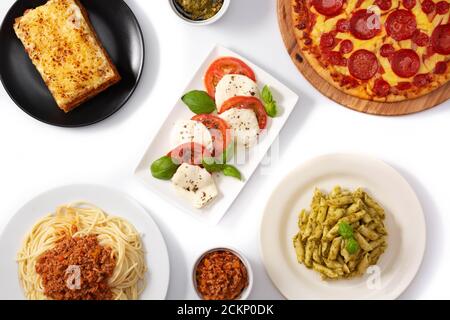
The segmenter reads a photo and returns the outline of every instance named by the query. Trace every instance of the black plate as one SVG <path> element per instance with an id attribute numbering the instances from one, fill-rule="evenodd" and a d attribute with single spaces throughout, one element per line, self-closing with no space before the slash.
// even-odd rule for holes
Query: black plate
<path id="1" fill-rule="evenodd" d="M 103 120 L 117 111 L 125 104 L 134 91 L 140 78 L 144 62 L 144 43 L 141 29 L 136 18 L 129 7 L 121 0 L 80 0 L 88 12 L 91 21 L 102 43 L 108 52 L 122 77 L 121 81 L 67 114 L 59 109 L 41 77 L 26 53 L 22 44 L 15 34 L 13 28 L 15 18 L 22 16 L 25 10 L 45 4 L 47 0 L 17 0 L 7 14 L 0 29 L 0 79 L 9 95 L 21 109 L 33 117 L 48 124 L 65 127 L 77 127 L 89 125 Z"/>

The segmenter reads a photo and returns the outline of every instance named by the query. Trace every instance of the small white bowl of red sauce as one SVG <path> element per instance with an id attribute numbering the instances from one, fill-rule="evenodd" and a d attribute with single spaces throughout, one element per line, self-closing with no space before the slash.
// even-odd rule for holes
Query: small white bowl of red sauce
<path id="1" fill-rule="evenodd" d="M 227 247 L 218 247 L 209 250 L 200 255 L 193 266 L 192 277 L 194 288 L 197 295 L 201 300 L 246 300 L 249 296 L 253 286 L 253 273 L 249 262 L 242 253 L 235 249 Z"/>

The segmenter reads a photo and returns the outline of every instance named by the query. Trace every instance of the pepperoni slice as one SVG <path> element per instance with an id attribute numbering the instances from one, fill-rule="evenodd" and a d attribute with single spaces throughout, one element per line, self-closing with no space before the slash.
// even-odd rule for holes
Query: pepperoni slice
<path id="1" fill-rule="evenodd" d="M 435 54 L 433 47 L 430 44 L 428 47 L 427 45 L 426 51 L 423 55 L 423 60 L 425 60 L 429 58 Z"/>
<path id="2" fill-rule="evenodd" d="M 420 59 L 416 52 L 410 49 L 400 49 L 394 53 L 393 57 L 391 61 L 391 66 L 394 73 L 400 77 L 407 78 L 411 77 L 417 73 L 420 67 Z"/>
<path id="3" fill-rule="evenodd" d="M 361 49 L 354 52 L 350 57 L 348 62 L 348 66 L 350 74 L 354 77 L 361 80 L 366 80 L 370 79 L 377 73 L 379 64 L 377 58 L 375 54 L 365 49 Z"/>
<path id="4" fill-rule="evenodd" d="M 385 11 L 390 9 L 392 5 L 392 0 L 376 0 L 375 3 L 381 10 L 385 10 Z"/>
<path id="5" fill-rule="evenodd" d="M 445 1 L 441 1 L 436 4 L 436 13 L 442 15 L 446 14 L 449 11 L 450 5 L 448 2 Z"/>
<path id="6" fill-rule="evenodd" d="M 327 62 L 333 65 L 342 66 L 347 66 L 347 62 L 348 63 L 346 58 L 344 58 L 340 52 L 332 51 L 330 51 L 323 55 L 324 56 Z"/>
<path id="7" fill-rule="evenodd" d="M 345 54 L 350 53 L 353 49 L 353 45 L 352 41 L 347 39 L 347 40 L 342 41 L 340 44 L 339 52 L 342 54 Z"/>
<path id="8" fill-rule="evenodd" d="M 335 37 L 330 33 L 323 33 L 320 39 L 320 46 L 322 50 L 332 50 L 336 45 Z"/>
<path id="9" fill-rule="evenodd" d="M 350 29 L 350 23 L 349 21 L 344 19 L 341 19 L 337 21 L 336 25 L 336 29 L 338 32 L 345 33 L 349 31 Z"/>
<path id="10" fill-rule="evenodd" d="M 429 40 L 430 40 L 427 34 L 424 33 L 417 29 L 414 33 L 412 37 L 412 41 L 416 44 L 421 47 L 426 46 L 429 44 Z"/>
<path id="11" fill-rule="evenodd" d="M 344 0 L 312 0 L 312 4 L 317 11 L 321 14 L 327 16 L 334 16 L 338 14 L 341 10 L 343 6 L 344 2 Z"/>
<path id="12" fill-rule="evenodd" d="M 382 79 L 375 80 L 375 81 L 373 90 L 376 95 L 380 97 L 386 97 L 390 92 L 390 87 L 389 83 Z"/>
<path id="13" fill-rule="evenodd" d="M 416 0 L 403 0 L 403 5 L 406 9 L 411 10 L 416 4 Z"/>
<path id="14" fill-rule="evenodd" d="M 421 5 L 422 9 L 423 12 L 427 14 L 428 14 L 434 11 L 435 9 L 435 5 L 433 1 L 429 0 L 424 0 Z"/>
<path id="15" fill-rule="evenodd" d="M 394 39 L 398 41 L 409 39 L 411 38 L 417 27 L 416 19 L 414 14 L 407 10 L 400 9 L 392 12 L 386 20 L 386 26 L 387 34 Z"/>
<path id="16" fill-rule="evenodd" d="M 413 85 L 409 82 L 399 82 L 396 86 L 397 89 L 400 90 L 407 90 L 411 88 L 412 86 Z"/>
<path id="17" fill-rule="evenodd" d="M 438 53 L 439 54 L 446 55 L 450 54 L 450 24 L 444 24 L 446 25 L 441 25 L 437 26 L 433 32 L 431 37 L 431 41 L 434 52 Z"/>
<path id="18" fill-rule="evenodd" d="M 392 44 L 385 44 L 381 46 L 380 51 L 381 56 L 385 57 L 389 57 L 392 56 L 395 51 L 395 50 Z"/>
<path id="19" fill-rule="evenodd" d="M 358 86 L 360 82 L 351 76 L 346 75 L 341 79 L 340 84 L 343 87 L 354 88 Z"/>
<path id="20" fill-rule="evenodd" d="M 350 32 L 357 38 L 363 40 L 367 40 L 372 38 L 376 36 L 381 30 L 381 26 L 380 19 L 378 15 L 369 11 L 365 9 L 363 9 L 355 12 L 352 16 L 350 20 Z"/>
<path id="21" fill-rule="evenodd" d="M 423 87 L 430 83 L 432 80 L 432 76 L 428 73 L 424 74 L 419 74 L 415 76 L 413 80 L 413 84 L 417 87 Z"/>
<path id="22" fill-rule="evenodd" d="M 441 61 L 436 63 L 434 71 L 435 74 L 444 74 L 446 72 L 447 68 L 447 63 L 443 61 Z"/>

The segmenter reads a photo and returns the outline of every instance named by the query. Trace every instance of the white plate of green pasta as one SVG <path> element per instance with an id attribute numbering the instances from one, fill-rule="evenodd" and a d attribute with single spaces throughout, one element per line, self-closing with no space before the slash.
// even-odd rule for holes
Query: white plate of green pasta
<path id="1" fill-rule="evenodd" d="M 266 206 L 261 225 L 260 239 L 261 253 L 267 272 L 274 284 L 285 298 L 298 300 L 313 299 L 395 299 L 405 290 L 414 278 L 420 267 L 424 254 L 426 242 L 426 229 L 424 216 L 420 202 L 408 182 L 393 168 L 382 161 L 365 156 L 349 154 L 335 154 L 323 156 L 310 160 L 288 174 L 275 189 Z"/>

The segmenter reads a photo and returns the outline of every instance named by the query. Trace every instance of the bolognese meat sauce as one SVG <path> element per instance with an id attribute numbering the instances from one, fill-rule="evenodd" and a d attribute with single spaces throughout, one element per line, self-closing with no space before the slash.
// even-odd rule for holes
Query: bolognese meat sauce
<path id="1" fill-rule="evenodd" d="M 248 285 L 248 275 L 246 267 L 238 256 L 229 251 L 214 251 L 203 257 L 196 269 L 196 274 L 197 290 L 205 300 L 231 300 L 238 299 Z"/>
<path id="2" fill-rule="evenodd" d="M 66 237 L 59 241 L 54 248 L 43 253 L 39 258 L 36 264 L 36 271 L 42 279 L 45 295 L 49 298 L 55 300 L 109 300 L 113 298 L 113 294 L 108 284 L 108 280 L 113 273 L 116 263 L 111 248 L 105 247 L 100 245 L 95 234 L 81 237 Z M 79 288 L 75 280 L 72 284 L 70 277 L 73 273 L 69 273 L 71 267 L 79 268 Z"/>

